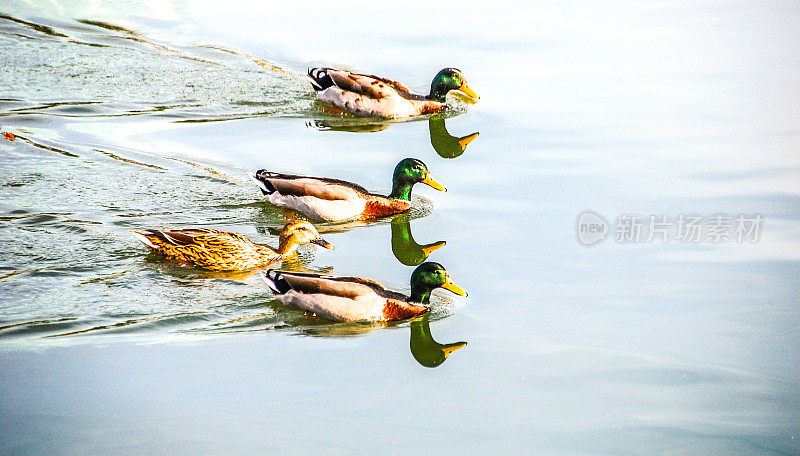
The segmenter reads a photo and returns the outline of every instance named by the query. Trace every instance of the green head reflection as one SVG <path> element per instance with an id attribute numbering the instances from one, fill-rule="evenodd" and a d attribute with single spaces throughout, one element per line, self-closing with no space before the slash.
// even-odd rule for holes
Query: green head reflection
<path id="1" fill-rule="evenodd" d="M 442 247 L 447 243 L 444 241 L 438 241 L 430 244 L 422 245 L 416 243 L 412 235 L 410 227 L 410 218 L 408 214 L 401 214 L 392 219 L 391 226 L 391 240 L 393 255 L 403 264 L 409 266 L 416 266 L 424 262 L 433 251 Z"/>
<path id="2" fill-rule="evenodd" d="M 447 344 L 441 344 L 435 341 L 431 335 L 429 323 L 429 312 L 419 318 L 411 322 L 411 326 L 410 347 L 412 355 L 418 363 L 425 367 L 433 368 L 437 367 L 443 363 L 451 353 L 467 345 L 467 342 L 458 342 Z"/>
<path id="3" fill-rule="evenodd" d="M 455 158 L 463 154 L 468 144 L 476 138 L 479 134 L 478 132 L 462 137 L 455 137 L 449 134 L 446 128 L 444 116 L 434 116 L 429 118 L 429 128 L 431 144 L 439 155 L 444 158 Z"/>

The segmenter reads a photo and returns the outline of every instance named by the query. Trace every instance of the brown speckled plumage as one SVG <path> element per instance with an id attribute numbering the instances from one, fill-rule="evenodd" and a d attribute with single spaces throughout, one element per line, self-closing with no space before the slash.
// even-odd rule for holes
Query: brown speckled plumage
<path id="1" fill-rule="evenodd" d="M 245 270 L 268 266 L 281 256 L 269 246 L 256 244 L 239 234 L 204 228 L 191 228 L 180 230 L 138 230 L 133 232 L 146 238 L 151 244 L 146 244 L 149 249 L 160 254 L 170 260 L 205 269 L 220 271 Z"/>
<path id="2" fill-rule="evenodd" d="M 206 228 L 193 228 L 169 230 L 146 229 L 142 230 L 131 230 L 150 250 L 159 254 L 169 260 L 175 261 L 187 266 L 192 266 L 215 271 L 243 271 L 264 268 L 292 253 L 297 245 L 312 242 L 332 248 L 326 241 L 320 239 L 316 230 L 310 223 L 303 221 L 287 223 L 281 232 L 279 248 L 275 249 L 267 245 L 253 243 L 246 237 L 235 233 Z"/>

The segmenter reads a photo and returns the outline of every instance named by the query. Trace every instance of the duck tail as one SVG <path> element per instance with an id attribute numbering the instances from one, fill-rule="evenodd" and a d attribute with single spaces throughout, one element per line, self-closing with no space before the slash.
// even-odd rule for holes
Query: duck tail
<path id="1" fill-rule="evenodd" d="M 157 249 L 157 247 L 147 235 L 153 235 L 152 230 L 128 230 L 132 234 L 143 243 L 150 249 L 153 250 Z"/>
<path id="2" fill-rule="evenodd" d="M 330 68 L 310 68 L 307 73 L 307 78 L 312 85 L 315 91 L 321 91 L 335 85 L 332 79 L 327 72 Z"/>
<path id="3" fill-rule="evenodd" d="M 263 169 L 256 171 L 249 171 L 248 176 L 255 181 L 261 191 L 263 195 L 270 195 L 278 190 L 266 179 L 261 177 L 261 175 L 267 175 L 272 174 L 268 171 Z"/>
<path id="4" fill-rule="evenodd" d="M 275 295 L 280 295 L 285 293 L 289 291 L 291 287 L 280 275 L 280 271 L 273 269 L 269 269 L 261 275 L 268 286 Z"/>

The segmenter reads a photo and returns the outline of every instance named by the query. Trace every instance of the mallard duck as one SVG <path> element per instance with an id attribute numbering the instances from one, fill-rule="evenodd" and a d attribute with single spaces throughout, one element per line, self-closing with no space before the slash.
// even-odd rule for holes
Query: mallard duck
<path id="1" fill-rule="evenodd" d="M 313 225 L 305 221 L 296 221 L 285 225 L 279 236 L 279 247 L 275 249 L 267 245 L 254 243 L 241 234 L 206 228 L 194 228 L 171 230 L 129 230 L 152 251 L 160 254 L 168 259 L 178 261 L 184 264 L 215 271 L 243 271 L 265 267 L 272 263 L 290 256 L 300 244 L 313 243 L 328 249 L 334 248 L 330 243 L 321 238 Z"/>
<path id="2" fill-rule="evenodd" d="M 407 296 L 394 291 L 388 290 L 375 281 L 358 277 L 338 277 L 319 274 L 282 271 L 271 269 L 264 273 L 265 280 L 277 299 L 286 305 L 291 306 L 330 320 L 339 321 L 391 321 L 407 319 L 428 312 L 431 290 L 440 287 L 465 297 L 467 293 L 452 281 L 448 272 L 442 265 L 432 262 L 426 262 L 416 268 L 411 277 L 411 295 Z"/>
<path id="3" fill-rule="evenodd" d="M 468 85 L 462 73 L 456 68 L 445 68 L 438 72 L 431 84 L 430 94 L 426 96 L 414 93 L 406 86 L 396 81 L 372 75 L 360 74 L 329 68 L 310 68 L 307 74 L 319 100 L 355 114 L 372 117 L 399 118 L 435 113 L 445 109 L 446 94 L 456 89 L 474 100 L 480 98 Z"/>
<path id="4" fill-rule="evenodd" d="M 293 209 L 313 219 L 330 222 L 357 219 L 363 220 L 392 215 L 408 211 L 411 207 L 410 197 L 413 185 L 420 182 L 430 186 L 439 191 L 446 191 L 445 187 L 432 178 L 426 166 L 422 161 L 410 157 L 400 161 L 394 170 L 392 191 L 387 197 L 371 193 L 359 185 L 335 179 L 276 173 L 265 170 L 254 171 L 251 176 L 258 184 L 266 199 L 272 204 Z"/>

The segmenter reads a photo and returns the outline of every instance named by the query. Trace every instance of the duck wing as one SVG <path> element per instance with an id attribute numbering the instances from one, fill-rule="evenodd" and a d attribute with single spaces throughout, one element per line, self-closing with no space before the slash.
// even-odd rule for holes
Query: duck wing
<path id="1" fill-rule="evenodd" d="M 371 80 L 370 85 L 377 85 L 379 89 L 383 88 L 380 84 L 384 84 L 394 90 L 397 94 L 406 99 L 411 100 L 429 101 L 424 95 L 422 95 L 415 93 L 405 85 L 397 81 L 375 75 L 359 74 L 350 73 L 353 77 L 367 78 Z"/>
<path id="2" fill-rule="evenodd" d="M 265 278 L 272 289 L 278 294 L 282 294 L 292 290 L 302 293 L 311 294 L 322 294 L 349 299 L 355 299 L 362 296 L 375 295 L 385 298 L 405 301 L 409 298 L 403 294 L 385 288 L 377 282 L 359 277 L 339 277 L 313 273 L 290 272 L 274 270 L 270 270 L 265 274 Z"/>
<path id="3" fill-rule="evenodd" d="M 370 195 L 371 193 L 361 186 L 350 182 L 334 179 L 271 172 L 267 170 L 258 170 L 253 176 L 261 188 L 264 194 L 270 194 L 277 192 L 282 195 L 291 196 L 311 196 L 326 200 L 347 200 L 360 197 L 362 195 Z"/>
<path id="4" fill-rule="evenodd" d="M 245 246 L 249 246 L 253 245 L 249 239 L 236 233 L 227 232 L 206 228 L 186 228 L 188 229 L 168 230 L 157 230 L 153 229 L 139 230 L 131 231 L 135 234 L 143 236 L 152 242 L 161 242 L 177 247 L 196 246 L 224 250 L 239 249 Z"/>
<path id="5" fill-rule="evenodd" d="M 393 89 L 387 88 L 387 85 L 374 77 L 370 75 L 357 74 L 339 70 L 327 69 L 327 74 L 335 85 L 339 88 L 345 91 L 357 93 L 373 99 L 380 99 L 390 97 Z"/>
<path id="6" fill-rule="evenodd" d="M 134 234 L 143 237 L 151 241 L 155 241 L 168 244 L 174 246 L 178 246 L 197 245 L 197 236 L 219 233 L 219 231 L 205 228 L 188 228 L 190 229 L 172 230 L 158 230 L 154 229 L 130 230 Z"/>
<path id="7" fill-rule="evenodd" d="M 425 96 L 413 93 L 408 87 L 397 81 L 375 75 L 354 73 L 330 68 L 325 68 L 321 69 L 312 69 L 309 74 L 315 71 L 318 78 L 323 74 L 320 84 L 332 84 L 343 90 L 356 93 L 377 100 L 395 95 L 399 95 L 403 98 L 410 100 L 428 100 Z"/>

